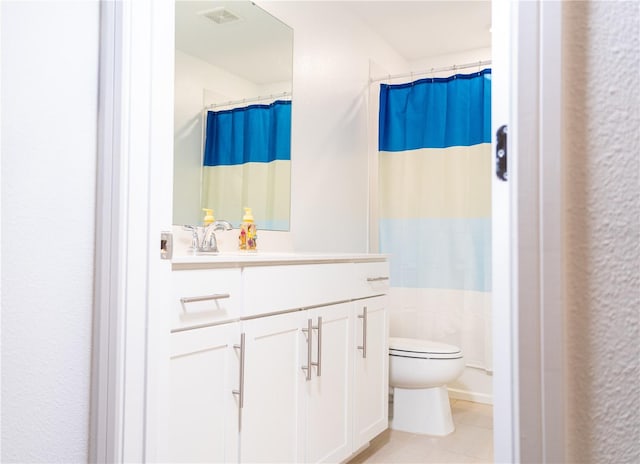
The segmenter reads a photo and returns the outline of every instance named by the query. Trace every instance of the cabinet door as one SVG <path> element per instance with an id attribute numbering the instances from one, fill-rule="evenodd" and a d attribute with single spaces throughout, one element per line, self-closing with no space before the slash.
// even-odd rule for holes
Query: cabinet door
<path id="1" fill-rule="evenodd" d="M 353 328 L 354 315 L 351 302 L 314 309 L 307 312 L 306 317 L 310 318 L 317 329 L 312 330 L 312 360 L 319 365 L 313 367 L 311 379 L 305 383 L 307 395 L 306 409 L 307 435 L 305 443 L 306 462 L 312 463 L 344 461 L 351 453 L 352 444 L 351 413 L 351 377 L 353 370 Z"/>
<path id="2" fill-rule="evenodd" d="M 353 404 L 354 408 L 354 450 L 357 450 L 388 427 L 388 323 L 386 307 L 386 296 L 360 300 L 354 303 L 356 316 L 355 330 L 354 386 Z"/>
<path id="3" fill-rule="evenodd" d="M 303 390 L 304 373 L 299 355 L 304 343 L 304 336 L 301 330 L 301 312 L 292 313 L 243 321 L 243 330 L 245 334 L 244 398 L 241 419 L 240 458 L 241 462 L 275 462 L 282 463 L 301 462 L 300 438 L 302 433 L 299 407 Z"/>
<path id="4" fill-rule="evenodd" d="M 233 323 L 219 326 L 188 330 L 171 334 L 170 377 L 171 375 L 169 455 L 171 462 L 237 462 L 238 422 L 237 402 L 231 391 L 236 388 L 239 375 L 238 355 L 232 345 L 239 342 L 239 324 Z"/>

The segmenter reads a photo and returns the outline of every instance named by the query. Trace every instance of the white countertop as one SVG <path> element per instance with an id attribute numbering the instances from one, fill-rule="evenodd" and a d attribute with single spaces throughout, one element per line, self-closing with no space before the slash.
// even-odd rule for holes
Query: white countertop
<path id="1" fill-rule="evenodd" d="M 389 255 L 368 253 L 324 253 L 302 252 L 298 253 L 292 252 L 241 252 L 222 252 L 218 254 L 206 254 L 173 256 L 172 265 L 173 270 L 182 269 L 224 267 L 238 267 L 271 265 L 304 264 L 342 262 L 360 262 L 383 261 L 387 259 Z"/>

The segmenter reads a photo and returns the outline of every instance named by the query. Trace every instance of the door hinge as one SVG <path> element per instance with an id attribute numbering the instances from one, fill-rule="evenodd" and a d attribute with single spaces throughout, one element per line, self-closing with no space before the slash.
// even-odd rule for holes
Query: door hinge
<path id="1" fill-rule="evenodd" d="M 503 181 L 508 181 L 507 160 L 507 125 L 503 125 L 496 131 L 496 174 L 499 179 Z"/>
<path id="2" fill-rule="evenodd" d="M 160 246 L 161 250 L 160 257 L 164 260 L 168 260 L 172 259 L 173 247 L 173 237 L 171 232 L 163 231 L 161 234 Z"/>

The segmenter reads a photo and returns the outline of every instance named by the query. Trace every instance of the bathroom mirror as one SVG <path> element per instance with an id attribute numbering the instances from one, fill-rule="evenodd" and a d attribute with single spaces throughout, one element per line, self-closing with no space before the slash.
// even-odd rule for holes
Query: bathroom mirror
<path id="1" fill-rule="evenodd" d="M 288 230 L 290 206 L 290 123 L 292 79 L 293 33 L 291 28 L 250 1 L 188 1 L 176 0 L 175 5 L 175 77 L 173 222 L 178 225 L 202 223 L 202 208 L 212 208 L 216 219 L 228 220 L 236 227 L 240 224 L 244 207 L 251 207 L 259 229 Z M 235 137 L 240 134 L 242 139 L 219 140 L 218 137 Z"/>

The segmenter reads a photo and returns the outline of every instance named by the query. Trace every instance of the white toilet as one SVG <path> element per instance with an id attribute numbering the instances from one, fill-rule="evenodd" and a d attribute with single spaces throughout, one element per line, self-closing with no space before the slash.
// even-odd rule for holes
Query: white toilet
<path id="1" fill-rule="evenodd" d="M 446 385 L 459 377 L 464 369 L 464 360 L 462 351 L 456 346 L 437 342 L 418 339 L 389 337 L 389 384 L 394 388 L 393 415 L 390 425 L 391 429 L 415 433 L 442 436 L 447 435 L 455 430 L 452 418 L 448 394 Z"/>

